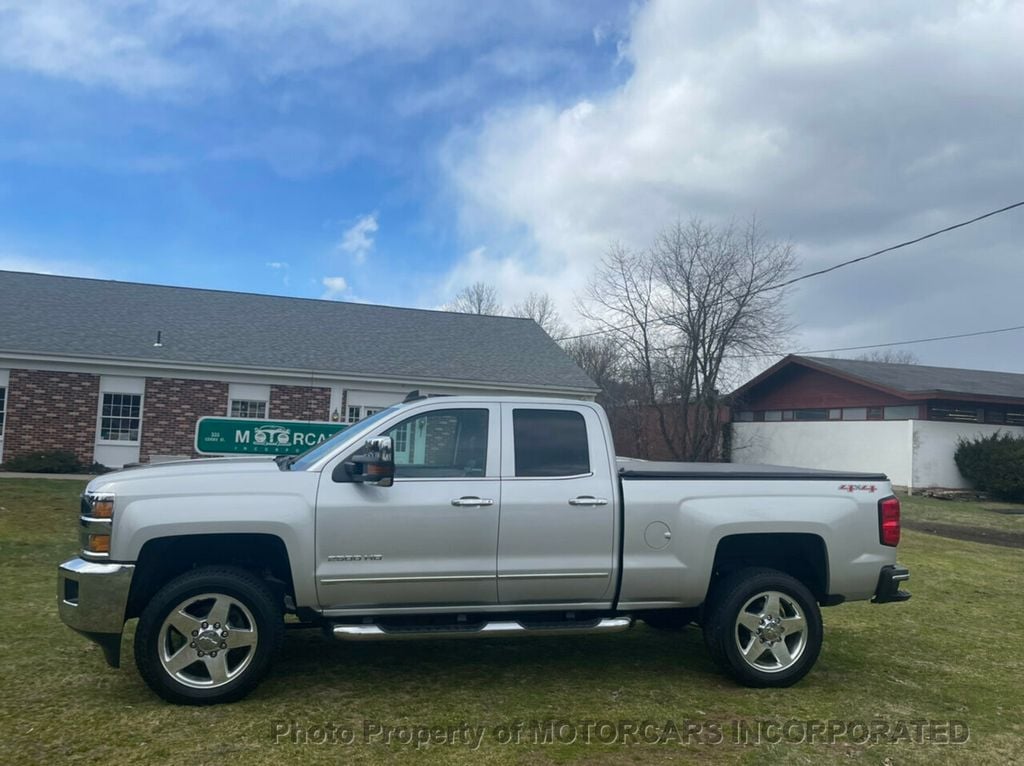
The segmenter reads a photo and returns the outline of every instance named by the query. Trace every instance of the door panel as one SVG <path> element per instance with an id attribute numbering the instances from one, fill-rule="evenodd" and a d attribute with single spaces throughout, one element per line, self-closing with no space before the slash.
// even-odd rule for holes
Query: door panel
<path id="1" fill-rule="evenodd" d="M 498 597 L 502 604 L 586 602 L 604 602 L 612 599 L 616 494 L 606 454 L 600 421 L 591 409 L 571 410 L 582 422 L 576 423 L 572 418 L 520 415 L 518 424 L 515 412 L 560 411 L 557 406 L 503 405 L 502 420 L 503 445 L 502 496 L 498 553 Z M 573 473 L 569 476 L 535 475 L 517 477 L 516 473 Z M 586 437 L 582 459 L 573 442 Z M 517 429 L 521 438 L 516 442 Z"/>
<path id="2" fill-rule="evenodd" d="M 396 456 L 396 477 L 392 488 L 332 481 L 332 466 L 322 472 L 317 504 L 317 582 L 319 601 L 324 608 L 394 608 L 423 605 L 492 605 L 496 603 L 496 556 L 501 487 L 499 478 L 500 430 L 498 405 L 447 406 L 437 404 L 425 406 L 406 417 L 385 424 L 368 436 L 404 434 L 406 449 Z"/>

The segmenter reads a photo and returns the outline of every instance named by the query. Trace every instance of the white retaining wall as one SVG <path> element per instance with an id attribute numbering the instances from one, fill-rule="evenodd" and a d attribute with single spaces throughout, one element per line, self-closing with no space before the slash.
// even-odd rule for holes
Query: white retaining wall
<path id="1" fill-rule="evenodd" d="M 970 486 L 955 467 L 954 454 L 959 439 L 986 436 L 999 431 L 1019 436 L 1024 434 L 1024 427 L 920 420 L 891 421 L 733 422 L 733 462 L 773 464 L 799 467 L 886 473 L 894 485 L 911 489 L 932 487 L 965 488 Z"/>

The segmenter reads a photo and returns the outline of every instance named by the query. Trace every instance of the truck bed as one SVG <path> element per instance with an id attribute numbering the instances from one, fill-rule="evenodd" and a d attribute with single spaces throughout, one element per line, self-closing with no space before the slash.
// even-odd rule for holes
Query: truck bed
<path id="1" fill-rule="evenodd" d="M 889 480 L 885 474 L 803 468 L 756 464 L 664 462 L 617 458 L 620 477 L 624 480 L 648 480 L 671 479 L 702 480 L 816 480 L 881 482 Z"/>

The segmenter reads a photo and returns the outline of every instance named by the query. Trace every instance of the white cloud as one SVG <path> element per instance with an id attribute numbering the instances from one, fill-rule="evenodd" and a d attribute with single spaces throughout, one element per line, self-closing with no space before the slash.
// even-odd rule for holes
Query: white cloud
<path id="1" fill-rule="evenodd" d="M 149 24 L 127 24 L 117 18 L 113 7 L 76 0 L 37 0 L 27 3 L 16 0 L 0 0 L 0 17 L 4 22 L 4 31 L 0 46 L 0 66 L 31 71 L 50 76 L 71 79 L 86 84 L 110 85 L 129 92 L 177 88 L 191 80 L 195 73 L 188 63 L 173 60 L 157 51 L 148 35 L 154 31 Z"/>
<path id="2" fill-rule="evenodd" d="M 566 34 L 586 9 L 561 8 L 553 11 L 543 0 L 505 4 L 480 3 L 475 0 L 451 0 L 426 6 L 417 0 L 392 0 L 374 3 L 347 0 L 151 0 L 143 3 L 113 0 L 0 0 L 3 34 L 0 38 L 0 66 L 93 85 L 110 86 L 128 93 L 174 92 L 189 95 L 221 85 L 244 71 L 260 81 L 347 64 L 371 53 L 383 53 L 392 64 L 420 60 L 435 51 L 469 47 L 500 32 L 528 29 L 540 35 Z"/>
<path id="3" fill-rule="evenodd" d="M 266 262 L 266 267 L 270 268 L 275 270 L 288 269 L 289 264 L 286 262 L 274 261 Z"/>
<path id="4" fill-rule="evenodd" d="M 351 255 L 357 263 L 363 263 L 366 257 L 372 250 L 374 246 L 374 237 L 379 228 L 376 213 L 370 213 L 359 218 L 357 222 L 346 230 L 337 246 L 341 250 Z"/>
<path id="5" fill-rule="evenodd" d="M 1018 53 L 1024 29 L 1024 4 L 919 1 L 890 5 L 810 1 L 786 4 L 654 1 L 637 11 L 624 51 L 633 73 L 621 87 L 567 104 L 537 103 L 491 112 L 476 129 L 454 135 L 442 155 L 455 189 L 464 239 L 487 246 L 462 258 L 442 284 L 462 283 L 475 277 L 496 283 L 503 298 L 529 280 L 545 284 L 564 312 L 612 241 L 642 247 L 675 218 L 696 215 L 718 222 L 755 214 L 778 238 L 793 239 L 809 268 L 853 256 L 1017 199 L 1024 174 L 1024 146 L 1018 129 L 1024 118 L 1024 93 L 1005 84 L 1024 80 L 1024 58 Z M 921 247 L 886 261 L 881 269 L 844 272 L 849 280 L 822 278 L 796 299 L 797 319 L 808 325 L 846 326 L 866 311 L 877 312 L 877 326 L 915 328 L 894 314 L 909 298 L 879 306 L 863 287 L 883 279 L 914 286 L 921 327 L 949 317 L 933 299 L 947 288 L 921 284 L 929 278 L 950 280 L 913 259 L 930 254 Z M 991 281 L 956 279 L 964 304 L 987 302 Z M 1008 250 L 1005 263 L 1020 261 Z"/>
<path id="6" fill-rule="evenodd" d="M 332 300 L 341 298 L 348 289 L 348 284 L 345 278 L 340 276 L 334 276 L 332 277 L 323 277 L 321 283 L 325 289 L 321 297 L 324 299 L 330 299 Z"/>

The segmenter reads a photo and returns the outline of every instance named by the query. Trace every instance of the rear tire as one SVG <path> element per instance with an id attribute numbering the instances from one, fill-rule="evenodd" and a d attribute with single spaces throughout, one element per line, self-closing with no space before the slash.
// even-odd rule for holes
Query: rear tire
<path id="1" fill-rule="evenodd" d="M 820 652 L 823 634 L 820 610 L 814 596 L 800 581 L 780 571 L 764 568 L 746 568 L 728 575 L 713 588 L 705 611 L 704 638 L 711 658 L 741 684 L 752 687 L 787 687 L 801 680 L 814 665 Z"/>
<path id="2" fill-rule="evenodd" d="M 134 639 L 135 660 L 141 676 L 150 688 L 165 700 L 178 704 L 207 705 L 236 701 L 250 693 L 268 672 L 274 654 L 282 644 L 284 632 L 283 611 L 265 582 L 240 567 L 200 567 L 174 579 L 157 592 L 140 616 Z"/>

